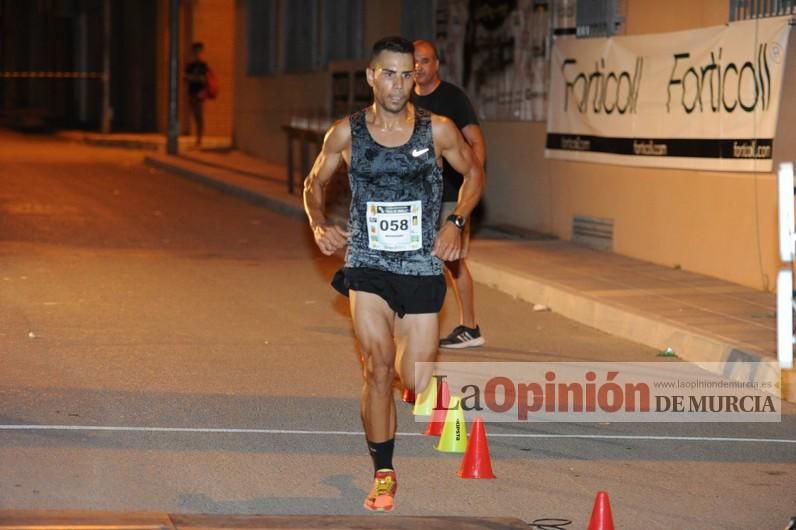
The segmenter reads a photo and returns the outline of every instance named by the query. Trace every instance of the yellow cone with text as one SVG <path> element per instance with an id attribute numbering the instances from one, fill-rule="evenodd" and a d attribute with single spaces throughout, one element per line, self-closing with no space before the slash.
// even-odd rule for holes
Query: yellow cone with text
<path id="1" fill-rule="evenodd" d="M 452 396 L 450 402 L 441 436 L 436 449 L 441 452 L 458 453 L 464 453 L 467 445 L 467 436 L 465 420 L 460 400 L 458 397 Z"/>

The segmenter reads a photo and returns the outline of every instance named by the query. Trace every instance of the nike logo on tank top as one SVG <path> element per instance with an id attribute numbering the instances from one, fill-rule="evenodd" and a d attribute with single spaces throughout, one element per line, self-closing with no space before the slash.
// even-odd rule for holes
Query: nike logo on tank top
<path id="1" fill-rule="evenodd" d="M 436 236 L 442 193 L 442 174 L 436 163 L 432 132 L 431 115 L 428 111 L 415 107 L 414 129 L 409 140 L 401 146 L 385 147 L 374 140 L 367 127 L 365 110 L 350 115 L 352 141 L 351 162 L 348 173 L 352 196 L 349 220 L 350 239 L 346 254 L 346 267 L 366 267 L 405 275 L 426 276 L 442 274 L 442 260 L 430 255 Z"/>

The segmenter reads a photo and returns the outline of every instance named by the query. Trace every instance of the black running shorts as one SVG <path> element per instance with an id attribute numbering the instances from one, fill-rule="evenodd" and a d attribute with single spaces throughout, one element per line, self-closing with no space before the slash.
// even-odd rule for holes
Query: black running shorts
<path id="1" fill-rule="evenodd" d="M 402 275 L 374 269 L 364 268 L 341 268 L 335 275 L 331 283 L 334 288 L 343 295 L 348 296 L 350 290 L 369 292 L 380 296 L 399 317 L 409 314 L 437 313 L 441 310 L 446 292 L 446 283 L 443 275 L 425 276 Z"/>

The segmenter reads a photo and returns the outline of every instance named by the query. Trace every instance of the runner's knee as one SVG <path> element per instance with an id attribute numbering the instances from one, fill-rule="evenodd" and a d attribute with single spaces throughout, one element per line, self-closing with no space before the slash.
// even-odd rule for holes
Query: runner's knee
<path id="1" fill-rule="evenodd" d="M 366 363 L 365 376 L 367 386 L 379 392 L 390 392 L 395 378 L 395 368 L 389 363 L 377 362 L 371 357 L 370 362 Z"/>

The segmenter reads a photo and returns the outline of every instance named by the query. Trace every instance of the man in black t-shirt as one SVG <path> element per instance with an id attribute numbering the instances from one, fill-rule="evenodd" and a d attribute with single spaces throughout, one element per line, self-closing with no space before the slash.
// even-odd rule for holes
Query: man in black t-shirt
<path id="1" fill-rule="evenodd" d="M 439 78 L 439 61 L 435 44 L 426 40 L 418 40 L 414 42 L 415 48 L 415 85 L 412 95 L 412 102 L 416 105 L 451 119 L 460 130 L 471 148 L 479 163 L 483 166 L 485 162 L 486 148 L 482 132 L 474 109 L 466 94 L 458 87 Z M 485 341 L 476 322 L 472 277 L 465 261 L 469 248 L 470 225 L 469 219 L 462 234 L 460 259 L 452 262 L 446 262 L 446 269 L 451 277 L 460 312 L 459 318 L 460 324 L 446 337 L 440 341 L 440 348 L 466 348 L 483 345 Z M 459 197 L 459 192 L 463 177 L 444 161 L 443 172 L 443 205 L 439 222 L 444 223 L 455 207 Z"/>
<path id="2" fill-rule="evenodd" d="M 206 96 L 208 65 L 203 59 L 204 44 L 200 42 L 194 42 L 191 47 L 192 53 L 191 61 L 186 65 L 184 77 L 188 84 L 188 99 L 190 107 L 196 126 L 196 136 L 195 147 L 200 147 L 201 145 L 204 127 L 203 110 L 203 106 Z"/>

